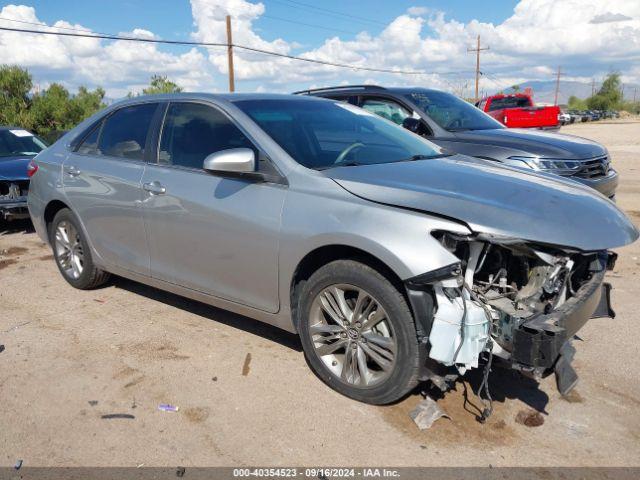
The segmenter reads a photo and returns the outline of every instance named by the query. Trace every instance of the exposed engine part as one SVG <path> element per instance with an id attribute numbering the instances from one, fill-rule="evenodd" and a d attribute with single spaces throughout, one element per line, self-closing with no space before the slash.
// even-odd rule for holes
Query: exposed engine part
<path id="1" fill-rule="evenodd" d="M 485 406 L 479 418 L 480 423 L 485 423 L 486 421 L 491 415 L 493 411 L 493 400 L 490 393 L 488 382 L 488 378 L 491 371 L 493 356 L 493 347 L 494 343 L 490 339 L 487 343 L 488 351 L 488 358 L 484 367 L 483 378 L 476 395 L 483 400 Z M 487 399 L 482 399 L 482 394 L 484 392 Z"/>
<path id="2" fill-rule="evenodd" d="M 25 218 L 29 217 L 27 206 L 27 197 L 29 181 L 11 181 L 0 181 L 0 219 L 8 220 Z"/>
<path id="3" fill-rule="evenodd" d="M 484 349 L 490 333 L 491 318 L 486 309 L 475 297 L 470 287 L 473 283 L 474 273 L 484 247 L 481 242 L 472 242 L 469 247 L 469 257 L 465 273 L 463 288 L 454 288 L 448 287 L 442 282 L 434 286 L 437 307 L 429 338 L 431 346 L 429 356 L 434 359 L 446 365 L 457 365 L 459 370 L 462 374 L 466 369 L 477 367 L 479 355 Z"/>
<path id="4" fill-rule="evenodd" d="M 437 236 L 445 247 L 459 258 L 464 272 L 464 285 L 470 292 L 461 298 L 471 299 L 467 303 L 467 316 L 473 308 L 484 308 L 485 317 L 491 320 L 491 336 L 495 342 L 494 350 L 497 356 L 507 359 L 513 347 L 514 331 L 527 320 L 537 315 L 547 314 L 560 306 L 578 290 L 592 275 L 592 265 L 597 258 L 597 254 L 584 254 L 543 247 L 535 247 L 525 242 L 512 239 L 491 238 L 491 242 L 461 237 L 446 232 Z M 460 301 L 455 302 L 447 295 L 444 300 L 438 293 L 436 284 L 434 290 L 438 309 L 434 319 L 443 322 L 442 316 L 448 314 L 457 323 L 464 313 L 464 304 Z M 454 362 L 477 366 L 477 358 L 470 362 L 471 352 L 467 356 Z M 429 338 L 433 350 L 436 338 Z M 436 351 L 441 352 L 444 348 L 438 347 Z M 445 354 L 438 358 L 448 359 Z M 441 304 L 445 310 L 440 312 Z"/>
<path id="5" fill-rule="evenodd" d="M 463 374 L 469 369 L 484 365 L 483 380 L 477 393 L 483 400 L 485 407 L 478 419 L 483 422 L 492 413 L 492 401 L 488 386 L 488 378 L 494 357 L 524 374 L 538 379 L 555 371 L 559 390 L 568 392 L 577 383 L 577 376 L 570 365 L 569 343 L 571 337 L 590 316 L 614 316 L 610 306 L 608 285 L 602 282 L 605 270 L 615 263 L 615 254 L 606 251 L 586 252 L 534 244 L 520 240 L 483 235 L 463 236 L 446 232 L 433 232 L 433 236 L 461 261 L 412 279 L 413 287 L 428 286 L 433 299 L 433 319 L 428 329 L 429 362 L 440 365 L 445 372 L 430 368 L 425 376 L 443 391 L 456 373 Z"/>

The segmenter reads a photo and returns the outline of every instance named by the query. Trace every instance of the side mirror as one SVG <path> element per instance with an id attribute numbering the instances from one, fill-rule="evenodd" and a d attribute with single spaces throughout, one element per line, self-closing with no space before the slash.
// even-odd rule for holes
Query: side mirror
<path id="1" fill-rule="evenodd" d="M 256 165 L 255 154 L 253 150 L 246 148 L 236 148 L 232 149 L 228 149 L 213 153 L 206 157 L 203 163 L 203 169 L 215 173 L 235 173 L 239 174 L 246 173 L 254 173 L 256 169 Z"/>
<path id="2" fill-rule="evenodd" d="M 413 133 L 420 135 L 425 135 L 425 129 L 423 124 L 421 120 L 411 117 L 406 117 L 403 121 L 402 126 Z"/>

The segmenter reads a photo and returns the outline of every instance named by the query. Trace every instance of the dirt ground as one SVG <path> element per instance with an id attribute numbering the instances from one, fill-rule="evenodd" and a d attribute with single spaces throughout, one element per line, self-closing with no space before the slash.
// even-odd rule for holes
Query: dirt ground
<path id="1" fill-rule="evenodd" d="M 609 275 L 617 318 L 590 321 L 579 334 L 575 366 L 582 379 L 569 400 L 561 399 L 550 376 L 539 385 L 509 372 L 494 371 L 491 378 L 495 413 L 484 426 L 475 421 L 480 403 L 471 390 L 478 388 L 478 375 L 473 375 L 440 401 L 452 418 L 439 420 L 430 431 L 418 431 L 408 414 L 421 397 L 416 393 L 394 406 L 373 407 L 347 399 L 327 388 L 309 370 L 296 337 L 245 318 L 118 278 L 105 288 L 88 292 L 74 290 L 60 277 L 49 251 L 24 222 L 0 228 L 0 343 L 6 348 L 0 354 L 0 465 L 11 466 L 20 458 L 26 466 L 235 466 L 252 465 L 449 466 L 453 465 L 534 466 L 619 466 L 640 464 L 640 390 L 638 352 L 640 333 L 636 301 L 640 298 L 640 242 L 621 250 L 616 270 Z M 565 127 L 562 132 L 584 136 L 604 143 L 612 154 L 614 166 L 621 174 L 618 202 L 638 225 L 640 219 L 640 123 L 603 122 Z M 544 424 L 531 428 L 516 422 L 516 415 L 529 409 L 540 412 Z M 178 412 L 158 411 L 161 402 L 181 407 Z M 113 414 L 124 414 L 129 418 L 101 418 Z"/>

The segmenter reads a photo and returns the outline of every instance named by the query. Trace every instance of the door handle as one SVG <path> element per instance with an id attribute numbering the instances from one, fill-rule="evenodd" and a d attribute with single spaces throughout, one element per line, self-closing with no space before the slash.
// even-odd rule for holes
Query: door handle
<path id="1" fill-rule="evenodd" d="M 81 172 L 77 167 L 73 166 L 70 166 L 66 168 L 65 171 L 69 176 L 75 177 L 81 174 Z"/>
<path id="2" fill-rule="evenodd" d="M 143 184 L 143 188 L 144 190 L 149 192 L 153 195 L 158 195 L 166 193 L 166 187 L 156 181 L 152 181 L 154 182 L 145 183 Z"/>

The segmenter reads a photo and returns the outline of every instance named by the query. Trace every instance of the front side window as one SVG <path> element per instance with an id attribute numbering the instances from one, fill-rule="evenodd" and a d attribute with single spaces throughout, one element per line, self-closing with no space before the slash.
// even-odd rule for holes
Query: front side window
<path id="1" fill-rule="evenodd" d="M 405 96 L 441 127 L 448 131 L 479 130 L 504 128 L 501 124 L 488 115 L 469 103 L 449 93 L 437 91 L 416 91 Z"/>
<path id="2" fill-rule="evenodd" d="M 233 102 L 257 124 L 295 160 L 306 167 L 319 170 L 339 166 L 350 166 L 387 163 L 443 156 L 440 148 L 410 132 L 360 108 L 348 104 L 325 100 L 300 98 L 287 100 L 241 100 Z"/>
<path id="3" fill-rule="evenodd" d="M 4 129 L 0 131 L 0 157 L 21 156 L 34 156 L 47 147 L 42 141 L 26 130 L 20 129 Z"/>
<path id="4" fill-rule="evenodd" d="M 158 104 L 150 103 L 121 108 L 107 118 L 101 130 L 96 154 L 135 160 L 144 160 L 146 143 L 150 125 Z M 94 141 L 96 133 L 92 132 L 79 148 L 90 150 L 91 145 L 89 142 Z"/>
<path id="5" fill-rule="evenodd" d="M 250 140 L 221 112 L 209 106 L 196 103 L 172 103 L 167 112 L 162 133 L 158 158 L 158 163 L 162 165 L 173 165 L 197 169 L 202 169 L 204 160 L 211 154 L 223 150 L 237 148 L 254 148 Z"/>
<path id="6" fill-rule="evenodd" d="M 405 118 L 413 116 L 411 115 L 413 114 L 396 102 L 385 99 L 378 99 L 368 98 L 363 101 L 362 108 L 370 112 L 392 121 L 398 125 L 402 125 Z"/>

